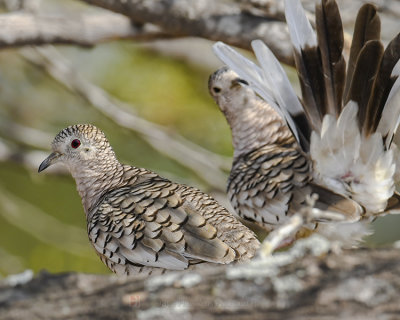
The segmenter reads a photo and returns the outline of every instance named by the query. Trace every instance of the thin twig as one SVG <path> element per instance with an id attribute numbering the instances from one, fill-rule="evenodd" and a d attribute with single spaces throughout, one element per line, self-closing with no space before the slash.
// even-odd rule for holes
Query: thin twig
<path id="1" fill-rule="evenodd" d="M 24 167 L 29 170 L 33 171 L 37 171 L 39 164 L 47 157 L 49 153 L 41 151 L 37 151 L 22 150 L 11 143 L 0 138 L 0 162 L 9 162 L 16 163 Z M 49 173 L 56 174 L 65 174 L 68 172 L 65 166 L 53 166 L 48 169 Z"/>

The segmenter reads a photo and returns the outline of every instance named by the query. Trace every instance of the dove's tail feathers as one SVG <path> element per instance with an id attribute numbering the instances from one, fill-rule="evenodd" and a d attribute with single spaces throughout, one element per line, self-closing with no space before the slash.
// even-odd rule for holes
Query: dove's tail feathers
<path id="1" fill-rule="evenodd" d="M 371 121 L 372 112 L 368 112 L 367 108 L 369 103 L 370 95 L 376 76 L 379 70 L 380 61 L 383 54 L 383 47 L 380 41 L 376 40 L 370 40 L 364 44 L 358 55 L 348 94 L 348 100 L 356 102 L 359 108 L 358 117 L 358 123 L 360 130 L 367 132 L 367 122 Z"/>
<path id="2" fill-rule="evenodd" d="M 344 41 L 343 28 L 338 6 L 334 0 L 324 1 L 316 6 L 316 27 L 319 51 L 320 50 L 325 89 L 325 106 L 321 106 L 323 114 L 330 114 L 338 117 L 342 109 L 342 98 L 344 89 L 346 65 L 343 54 Z"/>
<path id="3" fill-rule="evenodd" d="M 343 99 L 345 104 L 351 100 L 356 101 L 359 107 L 358 122 L 361 131 L 364 135 L 368 136 L 376 132 L 381 133 L 384 139 L 386 148 L 389 148 L 398 125 L 400 114 L 400 97 L 396 94 L 400 87 L 400 83 L 396 82 L 400 73 L 400 67 L 398 63 L 400 56 L 400 34 L 391 41 L 385 51 L 380 40 L 380 35 L 381 23 L 375 6 L 371 4 L 365 4 L 360 9 L 357 16 L 350 53 L 349 63 L 347 72 L 345 89 Z"/>
<path id="4" fill-rule="evenodd" d="M 285 0 L 285 14 L 291 39 L 294 49 L 294 55 L 301 88 L 304 110 L 311 127 L 315 130 L 320 131 L 323 117 L 322 109 L 326 106 L 324 93 L 325 92 L 324 77 L 321 60 L 321 54 L 318 47 L 318 43 L 316 35 L 310 23 L 307 18 L 303 8 L 299 0 Z"/>
<path id="5" fill-rule="evenodd" d="M 385 141 L 385 145 L 386 149 L 389 149 L 393 140 L 395 134 L 398 128 L 400 121 L 400 59 L 396 65 L 392 72 L 391 77 L 394 79 L 396 79 L 391 89 L 389 94 L 380 120 L 378 126 L 377 131 L 381 133 Z"/>
<path id="6" fill-rule="evenodd" d="M 371 4 L 364 4 L 360 9 L 357 16 L 354 29 L 353 37 L 351 45 L 349 58 L 347 70 L 345 86 L 343 98 L 344 104 L 345 106 L 349 100 L 348 95 L 350 89 L 351 83 L 359 54 L 364 45 L 370 40 L 379 40 L 380 38 L 381 23 L 375 6 Z"/>
<path id="7" fill-rule="evenodd" d="M 293 45 L 296 65 L 302 91 L 303 107 L 310 127 L 317 132 L 321 132 L 322 121 L 325 115 L 329 114 L 337 118 L 350 100 L 356 102 L 358 109 L 358 127 L 363 135 L 368 136 L 378 131 L 384 139 L 386 148 L 389 148 L 400 121 L 400 80 L 398 80 L 400 73 L 400 65 L 397 64 L 400 57 L 400 34 L 391 41 L 385 51 L 380 39 L 380 20 L 375 6 L 371 4 L 366 4 L 361 7 L 357 16 L 347 72 L 346 65 L 342 52 L 344 47 L 343 28 L 338 7 L 334 0 L 321 0 L 316 7 L 316 36 L 307 18 L 299 0 L 285 0 L 285 13 Z"/>
<path id="8" fill-rule="evenodd" d="M 399 92 L 400 85 L 399 81 L 400 69 L 399 61 L 400 57 L 400 34 L 398 34 L 389 44 L 385 50 L 381 59 L 379 69 L 374 82 L 368 105 L 368 116 L 365 129 L 367 134 L 377 131 L 381 133 L 385 141 L 386 148 L 390 147 L 393 137 L 398 125 L 400 113 Z"/>
<path id="9" fill-rule="evenodd" d="M 322 1 L 316 8 L 316 34 L 308 20 L 299 0 L 285 0 L 285 15 L 294 49 L 294 55 L 302 93 L 304 112 L 311 128 L 317 132 L 321 131 L 322 122 L 325 115 L 329 114 L 337 118 L 343 107 L 343 95 L 345 79 L 346 63 L 342 53 L 344 45 L 344 40 L 342 23 L 338 7 L 335 1 L 330 0 Z"/>
<path id="10" fill-rule="evenodd" d="M 286 15 L 295 52 L 295 59 L 302 88 L 305 113 L 309 115 L 316 109 L 314 120 L 321 114 L 321 124 L 319 128 L 312 122 L 314 130 L 310 153 L 314 163 L 314 175 L 334 190 L 345 194 L 350 190 L 349 196 L 365 207 L 368 212 L 381 212 L 385 209 L 386 203 L 393 193 L 394 187 L 393 180 L 395 169 L 391 150 L 387 150 L 400 121 L 400 80 L 398 80 L 400 73 L 400 36 L 395 37 L 385 50 L 380 40 L 380 20 L 373 5 L 364 5 L 359 11 L 355 28 L 355 34 L 351 48 L 349 65 L 346 76 L 344 58 L 342 54 L 343 46 L 343 29 L 338 8 L 334 0 L 321 0 L 316 9 L 317 46 L 313 47 L 302 37 L 298 37 L 298 24 L 307 17 L 298 9 L 300 0 L 286 0 Z"/>

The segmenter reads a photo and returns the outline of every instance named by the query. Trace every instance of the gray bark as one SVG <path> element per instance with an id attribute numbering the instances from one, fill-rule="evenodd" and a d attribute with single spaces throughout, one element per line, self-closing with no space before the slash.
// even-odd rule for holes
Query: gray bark
<path id="1" fill-rule="evenodd" d="M 220 40 L 236 46 L 248 49 L 252 39 L 262 39 L 283 62 L 293 64 L 290 42 L 285 23 L 264 17 L 260 17 L 247 12 L 243 12 L 238 4 L 232 2 L 208 0 L 154 0 L 146 1 L 138 0 L 120 1 L 108 0 L 83 0 L 84 2 L 126 15 L 136 22 L 152 23 L 162 28 L 166 33 L 182 36 L 196 36 L 216 41 Z"/>
<path id="2" fill-rule="evenodd" d="M 14 12 L 0 15 L 0 48 L 11 47 L 18 47 L 28 45 L 57 44 L 72 44 L 84 46 L 92 46 L 107 41 L 118 39 L 145 40 L 168 38 L 171 37 L 157 27 L 151 24 L 133 25 L 129 19 L 121 15 L 108 12 L 97 14 L 65 15 L 38 15 L 27 12 Z"/>
<path id="3" fill-rule="evenodd" d="M 0 286 L 0 319 L 213 319 L 217 317 L 221 319 L 364 319 L 400 319 L 400 307 L 398 300 L 400 293 L 400 251 L 393 248 L 374 250 L 363 249 L 324 254 L 317 253 L 318 243 L 307 249 L 301 254 L 291 251 L 277 254 L 263 260 L 256 260 L 247 265 L 235 266 L 216 266 L 188 272 L 170 273 L 161 276 L 120 279 L 113 276 L 70 273 L 62 274 L 50 274 L 44 271 L 25 284 L 16 284 L 9 280 L 4 281 Z"/>

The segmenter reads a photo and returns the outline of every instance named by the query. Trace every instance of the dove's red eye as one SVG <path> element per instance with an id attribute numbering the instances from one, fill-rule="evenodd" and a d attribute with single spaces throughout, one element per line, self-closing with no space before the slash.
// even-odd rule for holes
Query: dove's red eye
<path id="1" fill-rule="evenodd" d="M 75 149 L 79 147 L 81 144 L 81 143 L 79 139 L 74 139 L 71 143 L 71 147 Z"/>

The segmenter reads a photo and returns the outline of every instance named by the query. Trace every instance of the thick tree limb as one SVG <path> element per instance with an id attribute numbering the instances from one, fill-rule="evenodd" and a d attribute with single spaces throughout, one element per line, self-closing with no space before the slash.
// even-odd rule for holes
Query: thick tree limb
<path id="1" fill-rule="evenodd" d="M 160 28 L 150 24 L 137 25 L 133 25 L 130 19 L 118 14 L 105 11 L 97 14 L 63 15 L 42 16 L 24 12 L 15 12 L 0 15 L 0 48 L 9 47 L 15 47 L 27 45 L 58 44 L 75 44 L 85 46 L 91 46 L 103 42 L 118 39 L 151 40 L 151 39 L 170 38 L 165 32 L 160 30 Z"/>
<path id="2" fill-rule="evenodd" d="M 322 319 L 326 320 L 341 319 L 398 319 L 400 308 L 398 301 L 400 290 L 400 253 L 399 249 L 361 250 L 345 251 L 339 255 L 331 253 L 321 257 L 318 242 L 310 246 L 303 246 L 303 251 L 297 248 L 295 253 L 278 253 L 266 260 L 253 262 L 247 265 L 237 266 L 202 268 L 196 271 L 167 274 L 159 277 L 120 279 L 108 276 L 77 274 L 73 273 L 54 275 L 42 273 L 31 281 L 29 275 L 21 278 L 27 284 L 16 285 L 19 279 L 15 277 L 0 284 L 0 319 L 9 319 L 63 319 L 216 319 L 282 319 L 305 320 Z"/>
<path id="3" fill-rule="evenodd" d="M 140 23 L 152 23 L 162 28 L 166 33 L 177 36 L 195 36 L 213 40 L 220 40 L 233 45 L 244 48 L 250 48 L 250 42 L 254 39 L 261 39 L 265 42 L 281 61 L 293 65 L 292 50 L 285 22 L 271 20 L 264 17 L 255 16 L 242 11 L 238 4 L 231 2 L 208 0 L 149 0 L 145 1 L 139 0 L 81 0 L 87 3 L 129 16 L 133 21 Z"/>

